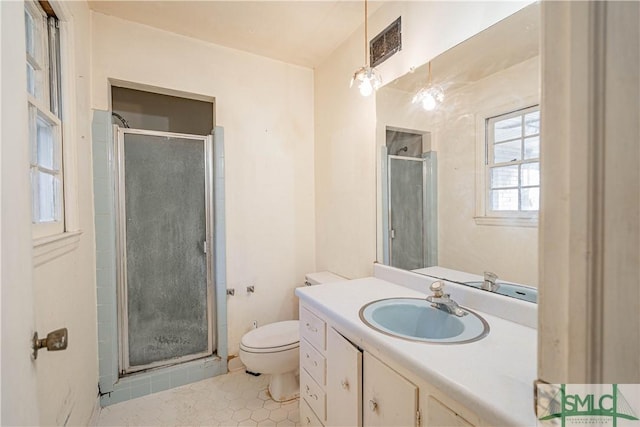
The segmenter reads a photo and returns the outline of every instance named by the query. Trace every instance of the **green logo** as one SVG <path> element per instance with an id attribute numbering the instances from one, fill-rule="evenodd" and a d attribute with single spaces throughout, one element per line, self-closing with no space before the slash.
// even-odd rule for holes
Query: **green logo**
<path id="1" fill-rule="evenodd" d="M 541 384 L 538 389 L 539 400 L 545 401 L 546 405 L 542 404 L 538 419 L 541 421 L 560 420 L 562 427 L 564 427 L 568 421 L 572 424 L 603 424 L 612 422 L 612 426 L 616 427 L 619 419 L 635 421 L 639 420 L 630 404 L 620 391 L 617 384 L 609 385 L 572 385 L 568 388 L 566 384 L 559 385 Z"/>

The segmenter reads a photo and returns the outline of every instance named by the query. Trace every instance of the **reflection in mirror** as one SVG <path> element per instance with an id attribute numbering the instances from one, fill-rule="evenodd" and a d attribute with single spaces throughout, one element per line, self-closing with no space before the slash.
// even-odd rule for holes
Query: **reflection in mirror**
<path id="1" fill-rule="evenodd" d="M 539 5 L 534 3 L 431 60 L 432 84 L 444 89 L 444 101 L 428 112 L 421 104 L 411 102 L 416 93 L 428 83 L 429 63 L 419 67 L 377 91 L 378 144 L 381 150 L 380 213 L 381 232 L 379 255 L 385 264 L 535 302 L 537 279 L 537 226 L 540 188 L 539 31 Z M 497 274 L 492 286 L 487 284 L 485 271 Z M 514 287 L 509 284 L 523 284 L 529 287 Z"/>

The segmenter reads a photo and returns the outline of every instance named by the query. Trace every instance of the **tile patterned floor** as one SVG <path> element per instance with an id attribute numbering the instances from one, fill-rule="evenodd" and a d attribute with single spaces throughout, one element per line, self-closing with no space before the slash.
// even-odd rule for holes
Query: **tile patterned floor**
<path id="1" fill-rule="evenodd" d="M 271 400 L 267 392 L 269 376 L 265 375 L 257 377 L 239 371 L 216 377 L 102 408 L 98 421 L 98 426 L 260 426 L 294 427 L 299 425 L 299 417 L 298 400 L 282 403 Z"/>

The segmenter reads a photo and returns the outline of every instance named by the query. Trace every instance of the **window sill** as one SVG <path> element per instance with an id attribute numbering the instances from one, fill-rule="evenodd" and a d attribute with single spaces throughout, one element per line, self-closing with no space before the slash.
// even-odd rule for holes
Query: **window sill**
<path id="1" fill-rule="evenodd" d="M 477 225 L 498 226 L 525 227 L 529 227 L 534 228 L 538 227 L 538 217 L 499 217 L 479 216 L 474 218 Z"/>
<path id="2" fill-rule="evenodd" d="M 33 258 L 34 266 L 38 266 L 46 263 L 74 250 L 79 246 L 80 238 L 83 233 L 81 230 L 76 230 L 39 238 L 33 240 Z"/>

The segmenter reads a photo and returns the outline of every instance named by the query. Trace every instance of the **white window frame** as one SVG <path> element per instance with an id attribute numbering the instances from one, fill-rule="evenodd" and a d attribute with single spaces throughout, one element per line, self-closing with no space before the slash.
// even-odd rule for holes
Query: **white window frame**
<path id="1" fill-rule="evenodd" d="M 45 49 L 48 45 L 47 28 L 47 15 L 37 3 L 33 0 L 25 0 L 25 10 L 32 18 L 36 27 L 40 27 L 37 39 L 39 45 L 35 46 L 34 56 L 29 54 L 29 50 L 25 45 L 26 63 L 34 69 L 35 79 L 35 93 L 31 95 L 40 99 L 45 106 L 49 103 L 49 91 L 47 90 L 49 86 L 48 59 L 49 51 Z M 39 90 L 43 90 L 41 94 L 37 93 Z M 30 93 L 28 86 L 26 91 Z"/>
<path id="2" fill-rule="evenodd" d="M 44 114 L 49 121 L 57 121 L 57 135 L 63 140 L 59 150 L 60 172 L 62 177 L 61 192 L 60 220 L 53 225 L 49 223 L 32 224 L 34 266 L 36 266 L 56 258 L 78 247 L 82 232 L 79 221 L 76 127 L 78 126 L 76 110 L 76 75 L 75 58 L 76 54 L 73 15 L 69 6 L 63 0 L 48 0 L 57 17 L 59 25 L 60 59 L 61 76 L 60 77 L 61 103 L 59 107 L 63 123 L 46 108 L 39 104 L 49 105 L 48 101 L 44 103 L 29 95 L 26 87 L 28 106 L 30 110 L 32 105 L 45 112 Z M 25 0 L 26 4 L 33 0 Z"/>
<path id="3" fill-rule="evenodd" d="M 495 117 L 506 115 L 530 108 L 539 106 L 539 101 L 537 97 L 530 96 L 511 102 L 490 108 L 476 114 L 476 215 L 474 219 L 477 225 L 501 226 L 538 227 L 538 211 L 492 211 L 488 202 L 490 195 L 490 184 L 488 159 L 491 154 L 491 150 L 489 146 L 487 125 L 489 120 Z"/>
<path id="4" fill-rule="evenodd" d="M 64 232 L 64 186 L 62 159 L 62 124 L 59 118 L 53 114 L 39 100 L 28 94 L 29 114 L 29 131 L 31 158 L 30 162 L 32 195 L 32 221 L 34 229 L 34 235 L 52 235 Z M 40 192 L 38 178 L 39 171 L 54 176 L 60 185 L 55 190 L 55 212 L 53 221 L 38 221 L 40 204 L 37 198 Z M 38 149 L 37 132 L 38 121 L 42 121 L 51 127 L 53 140 L 53 165 L 48 167 L 39 162 L 37 156 Z"/>

